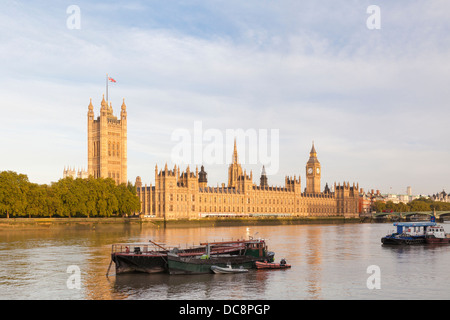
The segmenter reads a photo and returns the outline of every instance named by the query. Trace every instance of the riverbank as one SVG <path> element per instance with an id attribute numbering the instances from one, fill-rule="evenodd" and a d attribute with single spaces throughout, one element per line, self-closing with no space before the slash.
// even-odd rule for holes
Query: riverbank
<path id="1" fill-rule="evenodd" d="M 48 228 L 56 226 L 81 227 L 95 228 L 97 225 L 104 226 L 116 224 L 144 225 L 159 228 L 213 227 L 236 226 L 246 225 L 250 226 L 261 225 L 283 225 L 306 224 L 328 224 L 357 223 L 361 222 L 359 218 L 354 218 L 346 219 L 342 217 L 259 217 L 221 218 L 182 219 L 174 220 L 166 220 L 155 218 L 147 219 L 118 217 L 116 218 L 0 218 L 0 229 L 23 228 Z"/>

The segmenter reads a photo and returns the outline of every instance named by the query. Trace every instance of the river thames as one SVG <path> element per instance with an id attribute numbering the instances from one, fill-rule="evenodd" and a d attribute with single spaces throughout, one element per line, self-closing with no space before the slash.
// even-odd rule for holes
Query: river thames
<path id="1" fill-rule="evenodd" d="M 106 300 L 116 299 L 147 300 L 250 300 L 379 299 L 450 299 L 450 245 L 382 246 L 379 239 L 394 228 L 391 224 L 379 223 L 366 224 L 336 224 L 179 228 L 156 228 L 144 225 L 102 225 L 78 227 L 53 227 L 37 229 L 0 229 L 0 299 L 6 300 Z M 293 268 L 284 270 L 252 270 L 244 274 L 174 275 L 163 274 L 128 274 L 114 275 L 114 263 L 107 278 L 106 274 L 110 261 L 111 245 L 115 243 L 155 241 L 170 246 L 243 238 L 265 238 L 271 251 L 275 252 L 275 262 L 284 257 Z M 78 285 L 73 280 L 74 270 L 79 270 Z M 444 223 L 447 233 L 450 227 Z"/>

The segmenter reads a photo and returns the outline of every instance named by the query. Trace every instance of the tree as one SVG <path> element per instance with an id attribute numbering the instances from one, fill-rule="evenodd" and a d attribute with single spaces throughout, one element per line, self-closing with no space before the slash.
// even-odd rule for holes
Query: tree
<path id="1" fill-rule="evenodd" d="M 12 171 L 2 171 L 0 174 L 0 210 L 2 213 L 6 213 L 6 217 L 9 218 L 11 213 L 14 216 L 23 215 L 27 205 L 26 195 L 28 191 L 29 185 L 28 177 L 22 174 L 18 174 Z"/>
<path id="2" fill-rule="evenodd" d="M 44 214 L 46 210 L 46 195 L 47 197 L 46 191 L 43 186 L 34 183 L 30 183 L 26 195 L 27 203 L 25 211 L 29 218 L 33 216 L 40 216 Z"/>
<path id="3" fill-rule="evenodd" d="M 129 187 L 130 183 L 128 185 L 122 184 L 116 187 L 116 197 L 118 200 L 118 214 L 124 215 L 132 213 L 140 210 L 140 201 L 138 197 L 135 192 L 131 192 Z"/>
<path id="4" fill-rule="evenodd" d="M 41 185 L 29 182 L 27 176 L 10 171 L 2 171 L 0 175 L 0 214 L 5 214 L 8 219 L 10 215 L 17 216 L 40 217 L 49 216 L 72 217 L 76 216 L 87 217 L 93 216 L 106 217 L 113 215 L 124 215 L 140 210 L 140 201 L 136 194 L 135 188 L 131 183 L 118 185 L 110 178 L 101 178 L 75 179 L 68 177 L 48 185 Z"/>
<path id="5" fill-rule="evenodd" d="M 396 210 L 396 204 L 392 203 L 394 202 L 390 200 L 391 201 L 387 201 L 385 206 L 385 210 L 388 212 L 395 212 Z"/>
<path id="6" fill-rule="evenodd" d="M 373 210 L 377 212 L 381 212 L 385 211 L 386 207 L 386 203 L 385 203 L 382 201 L 378 200 L 373 203 Z"/>
<path id="7" fill-rule="evenodd" d="M 423 198 L 419 198 L 412 201 L 408 204 L 409 207 L 411 212 L 422 211 L 431 211 L 431 207 L 432 201 L 428 199 Z"/>

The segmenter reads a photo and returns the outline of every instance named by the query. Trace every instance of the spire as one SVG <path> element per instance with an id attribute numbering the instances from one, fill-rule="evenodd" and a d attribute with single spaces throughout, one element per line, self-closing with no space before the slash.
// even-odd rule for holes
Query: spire
<path id="1" fill-rule="evenodd" d="M 310 152 L 310 156 L 317 156 L 317 153 L 314 146 L 314 141 L 312 141 L 312 147 Z"/>
<path id="2" fill-rule="evenodd" d="M 317 153 L 315 149 L 314 142 L 313 140 L 312 147 L 310 153 L 310 157 L 308 161 L 308 163 L 319 163 L 318 159 L 317 158 Z"/>
<path id="3" fill-rule="evenodd" d="M 90 102 L 88 107 L 89 111 L 93 111 L 93 107 L 94 109 L 92 102 L 92 98 L 90 98 Z"/>
<path id="4" fill-rule="evenodd" d="M 234 146 L 233 159 L 233 163 L 238 163 L 238 156 L 237 152 L 236 137 L 234 140 Z"/>
<path id="5" fill-rule="evenodd" d="M 124 110 L 122 111 L 126 110 L 125 98 L 123 98 L 123 102 L 121 108 L 121 110 Z"/>
<path id="6" fill-rule="evenodd" d="M 102 102 L 101 103 L 101 107 L 104 108 L 104 107 L 107 108 L 107 103 L 105 99 L 105 95 L 103 94 Z"/>

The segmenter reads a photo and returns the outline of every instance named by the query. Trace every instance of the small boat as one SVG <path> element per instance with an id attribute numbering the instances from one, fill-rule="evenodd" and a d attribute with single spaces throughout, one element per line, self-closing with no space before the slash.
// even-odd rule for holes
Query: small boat
<path id="1" fill-rule="evenodd" d="M 281 259 L 280 263 L 273 263 L 256 261 L 255 264 L 257 269 L 280 269 L 291 268 L 291 265 L 287 264 L 285 259 Z"/>
<path id="2" fill-rule="evenodd" d="M 242 267 L 236 268 L 232 268 L 231 264 L 229 264 L 225 267 L 216 266 L 216 265 L 211 266 L 211 269 L 214 273 L 219 274 L 242 273 L 246 273 L 249 270 Z"/>
<path id="3" fill-rule="evenodd" d="M 426 243 L 435 244 L 446 244 L 450 243 L 450 235 L 449 233 L 445 233 L 445 231 L 443 227 L 439 225 L 437 225 L 428 228 L 425 236 Z"/>

